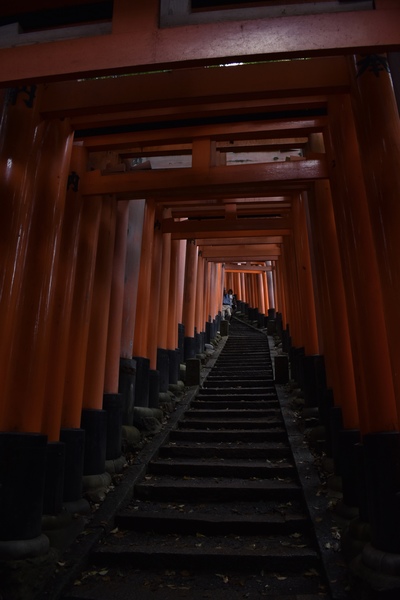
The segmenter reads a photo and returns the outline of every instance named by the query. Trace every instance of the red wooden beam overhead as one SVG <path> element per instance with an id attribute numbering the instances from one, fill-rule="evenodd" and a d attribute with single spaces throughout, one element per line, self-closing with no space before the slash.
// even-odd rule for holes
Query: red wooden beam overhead
<path id="1" fill-rule="evenodd" d="M 204 237 L 215 237 L 216 234 L 227 237 L 234 237 L 235 233 L 242 237 L 254 235 L 288 235 L 291 233 L 292 225 L 291 219 L 285 218 L 244 218 L 242 219 L 211 219 L 197 220 L 175 221 L 172 219 L 164 219 L 162 223 L 162 229 L 163 233 L 172 233 L 174 239 L 200 239 Z"/>
<path id="2" fill-rule="evenodd" d="M 107 35 L 24 45 L 23 35 L 13 41 L 14 47 L 0 49 L 0 81 L 5 85 L 14 85 L 18 82 L 34 82 L 126 73 L 246 61 L 250 62 L 291 58 L 344 54 L 357 52 L 366 53 L 397 49 L 400 45 L 400 9 L 369 11 L 346 13 L 336 13 L 217 23 L 161 29 L 157 27 L 159 6 L 158 0 L 148 0 L 142 3 L 128 3 L 121 0 L 114 0 L 112 33 Z M 56 39 L 63 33 L 57 30 L 53 33 Z"/>
<path id="3" fill-rule="evenodd" d="M 87 172 L 82 179 L 80 189 L 83 195 L 115 194 L 120 198 L 125 198 L 129 199 L 160 196 L 164 197 L 185 194 L 191 194 L 195 197 L 203 195 L 212 195 L 216 189 L 221 188 L 223 193 L 234 192 L 239 196 L 242 188 L 252 190 L 278 184 L 280 188 L 285 187 L 289 189 L 304 189 L 311 182 L 317 179 L 327 178 L 327 171 L 324 159 L 300 161 L 224 167 L 214 167 L 207 169 L 183 169 L 167 171 L 143 171 L 103 175 L 98 171 Z"/>
<path id="4" fill-rule="evenodd" d="M 115 111 L 127 111 L 123 118 L 129 118 L 132 122 L 140 121 L 143 113 L 150 112 L 155 118 L 176 106 L 175 114 L 179 114 L 179 110 L 193 110 L 198 114 L 203 106 L 207 111 L 216 110 L 214 105 L 217 97 L 219 105 L 224 103 L 226 111 L 257 110 L 264 105 L 273 107 L 285 97 L 288 105 L 302 105 L 299 95 L 309 103 L 321 104 L 323 97 L 317 97 L 322 94 L 343 92 L 349 90 L 349 79 L 345 57 L 314 58 L 309 60 L 240 65 L 233 67 L 185 69 L 174 71 L 151 73 L 114 78 L 50 83 L 47 87 L 41 101 L 41 113 L 47 117 L 69 117 L 75 125 L 79 125 L 79 117 L 83 119 L 82 127 L 86 118 L 96 120 Z M 246 106 L 240 105 L 246 100 Z"/>
<path id="5" fill-rule="evenodd" d="M 202 246 L 200 243 L 199 248 L 201 249 L 203 258 L 218 260 L 222 262 L 235 259 L 240 260 L 275 260 L 281 253 L 280 248 L 273 244 L 257 244 L 251 245 L 239 244 L 227 246 Z"/>
<path id="6" fill-rule="evenodd" d="M 294 118 L 286 120 L 244 121 L 237 123 L 232 123 L 201 125 L 150 130 L 136 131 L 88 136 L 82 134 L 81 139 L 85 140 L 85 145 L 89 152 L 120 150 L 125 150 L 137 145 L 148 144 L 163 144 L 192 143 L 197 137 L 209 137 L 212 141 L 227 140 L 240 140 L 276 138 L 281 139 L 306 136 L 311 133 L 322 131 L 328 122 L 325 116 L 306 118 Z"/>

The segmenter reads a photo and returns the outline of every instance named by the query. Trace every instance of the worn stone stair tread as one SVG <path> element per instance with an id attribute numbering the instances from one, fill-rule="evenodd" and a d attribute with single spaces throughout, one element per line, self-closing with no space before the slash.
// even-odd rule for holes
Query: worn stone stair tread
<path id="1" fill-rule="evenodd" d="M 170 432 L 170 440 L 187 440 L 198 441 L 205 440 L 217 442 L 224 441 L 233 441 L 254 442 L 265 441 L 267 434 L 267 429 L 250 429 L 246 430 L 230 429 L 221 430 L 203 429 L 176 429 Z M 285 439 L 286 432 L 284 428 L 275 428 L 277 429 L 268 428 L 268 437 L 271 442 L 274 439 L 281 440 Z"/>
<path id="2" fill-rule="evenodd" d="M 226 535 L 235 533 L 239 535 L 248 535 L 261 534 L 265 535 L 278 534 L 298 533 L 304 531 L 308 523 L 307 517 L 303 514 L 297 513 L 281 514 L 275 513 L 248 515 L 239 514 L 234 515 L 226 512 L 226 506 L 222 505 L 217 514 L 203 514 L 199 511 L 191 513 L 171 509 L 162 511 L 156 510 L 152 512 L 135 511 L 131 509 L 121 510 L 116 517 L 115 524 L 119 529 L 126 530 L 192 534 L 200 533 L 206 535 Z"/>
<path id="3" fill-rule="evenodd" d="M 224 570 L 222 574 L 215 570 L 201 570 L 197 572 L 179 569 L 157 570 L 149 568 L 131 569 L 124 564 L 104 570 L 89 569 L 63 600 L 181 600 L 242 600 L 246 598 L 250 600 L 261 597 L 277 600 L 327 600 L 331 598 L 324 592 L 325 586 L 317 572 L 293 573 L 266 570 L 253 574 L 239 570 Z"/>
<path id="4" fill-rule="evenodd" d="M 135 485 L 134 497 L 145 499 L 180 500 L 184 501 L 193 499 L 206 501 L 211 500 L 218 501 L 245 499 L 257 500 L 266 497 L 279 499 L 286 497 L 287 499 L 301 495 L 301 488 L 297 483 L 280 478 L 266 479 L 257 478 L 251 479 L 237 479 L 221 477 L 206 478 L 198 477 L 159 477 L 155 475 L 146 477 L 146 480 Z"/>
<path id="5" fill-rule="evenodd" d="M 227 399 L 223 400 L 214 400 L 211 398 L 207 397 L 207 399 L 202 399 L 196 400 L 191 403 L 191 408 L 201 411 L 210 410 L 216 411 L 231 410 L 261 410 L 275 412 L 280 412 L 279 404 L 275 401 L 267 400 L 261 400 L 249 401 L 237 399 L 238 400 L 231 400 Z"/>
<path id="6" fill-rule="evenodd" d="M 259 393 L 268 392 L 276 394 L 275 390 L 272 384 L 268 385 L 265 381 L 261 380 L 251 380 L 241 380 L 235 381 L 233 386 L 233 382 L 228 380 L 218 382 L 218 386 L 213 382 L 207 383 L 207 380 L 203 383 L 202 390 L 204 393 L 204 390 L 225 391 L 241 389 L 245 393 Z"/>
<path id="7" fill-rule="evenodd" d="M 213 538 L 213 544 L 203 547 L 206 537 L 193 537 L 190 544 L 187 536 L 181 536 L 171 535 L 171 542 L 169 546 L 165 535 L 159 540 L 156 535 L 149 536 L 144 533 L 138 541 L 130 541 L 129 533 L 125 545 L 118 539 L 118 543 L 99 546 L 94 553 L 93 559 L 98 564 L 111 564 L 116 561 L 120 564 L 127 562 L 137 566 L 176 568 L 177 563 L 182 568 L 213 568 L 226 568 L 246 570 L 250 570 L 266 568 L 271 569 L 291 569 L 298 572 L 308 568 L 316 568 L 320 560 L 316 551 L 307 547 L 284 546 L 278 543 L 264 547 L 243 547 L 243 543 L 238 544 L 238 548 L 232 547 L 232 541 L 224 545 L 224 539 L 218 544 L 218 536 Z M 135 533 L 134 538 L 139 534 Z"/>
<path id="8" fill-rule="evenodd" d="M 288 464 L 284 465 L 273 464 L 269 464 L 265 462 L 241 461 L 228 461 L 219 459 L 212 461 L 196 460 L 158 459 L 150 462 L 148 471 L 150 474 L 183 476 L 187 475 L 192 476 L 227 477 L 241 477 L 245 479 L 253 477 L 267 478 L 278 477 L 292 477 L 296 471 L 293 465 Z"/>
<path id="9" fill-rule="evenodd" d="M 269 458 L 286 457 L 291 455 L 290 449 L 287 444 L 280 442 L 256 444 L 257 443 L 239 443 L 231 442 L 225 443 L 219 442 L 218 445 L 203 442 L 175 441 L 163 446 L 159 451 L 159 456 L 180 457 L 185 456 L 189 457 L 200 456 L 204 458 L 264 458 L 268 456 Z"/>
<path id="10" fill-rule="evenodd" d="M 267 430 L 271 428 L 277 428 L 281 427 L 283 422 L 282 419 L 270 418 L 258 419 L 241 417 L 243 418 L 228 418 L 224 419 L 220 418 L 219 419 L 209 418 L 208 419 L 202 418 L 201 419 L 189 418 L 182 419 L 178 424 L 178 428 L 187 429 L 193 428 L 200 429 L 217 428 L 231 430 L 234 428 L 239 428 L 243 430 L 252 429 L 259 429 L 264 428 Z"/>
<path id="11" fill-rule="evenodd" d="M 243 417 L 250 418 L 275 417 L 280 416 L 282 420 L 280 409 L 276 408 L 271 408 L 267 409 L 261 408 L 257 409 L 244 407 L 243 408 L 221 409 L 217 407 L 210 409 L 191 408 L 183 414 L 183 419 L 197 419 L 201 417 L 216 419 L 220 417 L 226 419 L 227 417 L 232 418 L 241 418 Z"/>
<path id="12" fill-rule="evenodd" d="M 253 391 L 248 389 L 240 388 L 202 388 L 198 396 L 199 399 L 205 398 L 209 396 L 214 396 L 214 397 L 223 399 L 229 396 L 234 399 L 237 397 L 244 400 L 246 399 L 250 400 L 259 399 L 270 400 L 274 399 L 278 400 L 275 392 L 266 391 L 260 388 L 258 388 Z"/>

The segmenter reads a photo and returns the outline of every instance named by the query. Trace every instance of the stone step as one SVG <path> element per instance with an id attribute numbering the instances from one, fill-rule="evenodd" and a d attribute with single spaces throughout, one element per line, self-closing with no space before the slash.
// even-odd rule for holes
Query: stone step
<path id="1" fill-rule="evenodd" d="M 219 458 L 211 460 L 187 458 L 185 459 L 159 458 L 149 462 L 148 473 L 152 474 L 170 476 L 219 477 L 239 477 L 244 479 L 255 478 L 289 478 L 296 479 L 296 472 L 293 465 L 285 461 L 258 460 L 252 459 L 232 459 L 228 460 Z"/>
<path id="2" fill-rule="evenodd" d="M 294 533 L 306 533 L 308 522 L 307 518 L 298 505 L 294 510 L 291 505 L 283 504 L 277 510 L 276 503 L 268 505 L 262 502 L 254 503 L 222 503 L 203 505 L 190 503 L 182 504 L 155 503 L 148 501 L 137 500 L 132 502 L 130 506 L 118 513 L 114 525 L 121 530 L 148 531 L 156 531 L 160 533 L 173 533 L 213 535 L 273 535 L 280 534 L 284 536 Z"/>
<path id="3" fill-rule="evenodd" d="M 276 393 L 274 383 L 267 380 L 265 381 L 252 379 L 248 380 L 238 379 L 234 381 L 224 380 L 219 381 L 217 385 L 214 381 L 205 381 L 202 386 L 202 393 L 206 390 L 235 390 L 240 388 L 243 393 Z"/>
<path id="4" fill-rule="evenodd" d="M 268 432 L 264 429 L 255 429 L 243 430 L 239 429 L 221 430 L 213 430 L 177 429 L 170 432 L 170 440 L 175 441 L 191 441 L 212 443 L 227 442 L 251 442 L 280 441 L 286 440 L 286 432 L 284 428 L 278 428 L 274 429 L 269 429 Z"/>
<path id="5" fill-rule="evenodd" d="M 165 477 L 148 474 L 145 480 L 135 485 L 134 497 L 138 498 L 165 501 L 191 501 L 204 502 L 254 500 L 271 499 L 288 501 L 293 498 L 299 498 L 301 494 L 301 489 L 299 485 L 290 480 L 277 479 L 260 479 L 254 480 L 217 477 L 213 478 L 201 477 Z"/>
<path id="6" fill-rule="evenodd" d="M 98 564 L 109 566 L 115 564 L 119 565 L 128 564 L 135 568 L 171 568 L 190 569 L 212 569 L 215 573 L 225 569 L 238 569 L 242 571 L 267 569 L 271 572 L 288 570 L 299 573 L 307 569 L 317 569 L 319 564 L 318 555 L 314 549 L 306 546 L 301 538 L 282 538 L 281 534 L 274 538 L 270 536 L 267 543 L 263 536 L 220 536 L 216 535 L 211 537 L 195 535 L 173 535 L 167 536 L 128 531 L 123 540 L 117 538 L 117 543 L 113 544 L 111 536 L 107 544 L 98 547 L 92 559 Z"/>
<path id="7" fill-rule="evenodd" d="M 279 418 L 282 420 L 280 411 L 278 407 L 267 409 L 252 409 L 246 405 L 242 408 L 237 408 L 227 409 L 219 409 L 216 402 L 210 410 L 204 410 L 192 408 L 184 413 L 183 420 L 189 420 L 193 419 L 198 420 L 202 418 L 206 419 L 210 418 L 214 420 L 220 418 L 224 420 L 229 419 L 239 419 L 243 418 L 248 419 Z"/>
<path id="8" fill-rule="evenodd" d="M 265 443 L 241 442 L 235 440 L 227 443 L 219 442 L 219 444 L 194 441 L 172 441 L 163 446 L 159 449 L 158 456 L 163 457 L 201 457 L 205 459 L 214 457 L 217 458 L 258 459 L 267 457 L 271 459 L 291 457 L 291 452 L 289 446 L 283 442 Z"/>
<path id="9" fill-rule="evenodd" d="M 233 428 L 242 430 L 255 429 L 262 429 L 269 430 L 269 428 L 277 428 L 281 427 L 283 422 L 282 419 L 270 418 L 247 418 L 244 416 L 240 418 L 231 418 L 228 414 L 225 419 L 221 418 L 205 418 L 205 417 L 197 419 L 193 418 L 184 418 L 178 423 L 178 427 L 184 429 L 219 429 L 232 430 Z"/>
<path id="10" fill-rule="evenodd" d="M 213 399 L 213 396 L 206 396 L 205 400 L 200 399 L 192 401 L 191 406 L 194 410 L 213 410 L 217 411 L 228 410 L 259 410 L 270 411 L 273 413 L 280 410 L 278 400 L 257 400 L 253 401 L 249 400 L 242 400 L 238 399 L 234 400 L 227 399 L 223 400 L 217 399 Z"/>

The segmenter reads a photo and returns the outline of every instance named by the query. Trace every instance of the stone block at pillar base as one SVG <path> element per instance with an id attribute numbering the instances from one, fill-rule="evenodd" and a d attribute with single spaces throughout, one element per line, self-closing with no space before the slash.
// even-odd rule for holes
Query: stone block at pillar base
<path id="1" fill-rule="evenodd" d="M 289 363 L 287 355 L 276 355 L 274 358 L 275 382 L 275 383 L 280 384 L 286 384 L 289 380 Z"/>
<path id="2" fill-rule="evenodd" d="M 372 545 L 367 543 L 360 554 L 355 557 L 350 563 L 348 571 L 350 588 L 350 597 L 365 600 L 397 600 L 400 596 L 400 555 L 383 552 L 375 549 Z"/>
<path id="3" fill-rule="evenodd" d="M 0 540 L 0 560 L 3 561 L 19 560 L 30 559 L 47 554 L 49 550 L 50 544 L 48 537 L 41 533 L 40 535 L 30 539 L 9 540 L 5 541 Z"/>
<path id="4" fill-rule="evenodd" d="M 194 386 L 200 384 L 200 373 L 201 361 L 196 358 L 191 358 L 186 361 L 186 380 L 185 382 L 187 386 Z"/>

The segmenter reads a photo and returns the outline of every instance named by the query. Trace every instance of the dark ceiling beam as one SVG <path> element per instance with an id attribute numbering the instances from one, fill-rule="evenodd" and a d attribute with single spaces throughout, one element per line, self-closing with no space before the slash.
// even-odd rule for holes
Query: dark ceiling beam
<path id="1" fill-rule="evenodd" d="M 17 37 L 13 42 L 13 47 L 0 49 L 0 84 L 15 86 L 18 82 L 35 83 L 43 81 L 70 79 L 164 69 L 170 69 L 246 61 L 250 62 L 357 53 L 366 54 L 396 50 L 400 47 L 400 9 L 367 10 L 350 13 L 343 12 L 279 18 L 224 22 L 158 29 L 159 2 L 155 0 L 128 4 L 119 0 L 114 0 L 112 33 L 92 38 L 82 38 L 24 45 L 23 37 Z"/>

